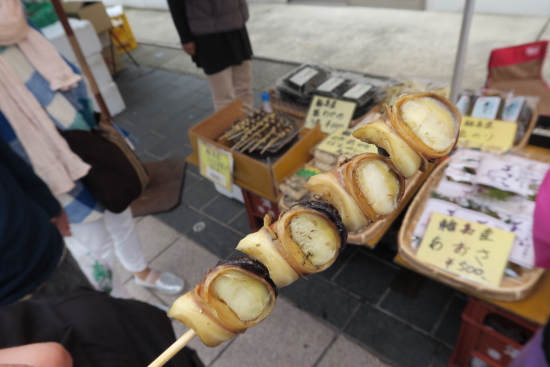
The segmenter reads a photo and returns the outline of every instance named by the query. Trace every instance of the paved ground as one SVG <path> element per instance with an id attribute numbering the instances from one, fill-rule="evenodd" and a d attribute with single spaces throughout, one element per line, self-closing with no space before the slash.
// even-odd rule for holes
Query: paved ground
<path id="1" fill-rule="evenodd" d="M 387 76 L 423 77 L 450 82 L 454 64 L 462 18 L 461 13 L 356 7 L 343 7 L 271 3 L 249 3 L 251 16 L 247 26 L 255 54 L 264 57 L 301 63 L 310 61 L 344 69 L 354 70 Z M 492 49 L 534 41 L 541 36 L 544 40 L 550 36 L 550 30 L 546 29 L 547 18 L 534 17 L 476 14 L 473 20 L 463 83 L 463 87 L 478 88 L 484 84 L 489 53 Z M 179 40 L 169 13 L 165 11 L 127 9 L 128 17 L 137 39 L 179 47 Z M 166 64 L 171 68 L 180 68 L 185 63 L 190 64 L 189 59 L 180 53 L 178 59 Z M 545 75 L 550 79 L 550 62 L 545 64 Z"/>
<path id="2" fill-rule="evenodd" d="M 465 296 L 426 278 L 415 298 L 408 298 L 389 288 L 401 269 L 391 261 L 395 254 L 395 230 L 374 251 L 351 244 L 329 270 L 284 288 L 273 314 L 264 322 L 233 341 L 214 349 L 205 348 L 197 340 L 192 343 L 206 364 L 214 367 L 225 366 L 383 366 L 440 367 L 445 365 L 456 339 L 460 323 L 460 313 L 466 304 Z M 236 255 L 235 246 L 249 231 L 247 217 L 243 204 L 219 195 L 211 183 L 200 176 L 194 166 L 187 168 L 182 204 L 172 212 L 141 218 L 138 226 L 146 247 L 146 255 L 154 268 L 174 271 L 187 279 L 186 292 L 197 283 L 207 268 L 212 267 L 218 259 Z M 141 139 L 137 151 L 144 162 L 173 157 L 184 157 L 191 153 L 187 132 L 190 127 L 213 112 L 212 104 L 206 80 L 192 76 L 146 67 L 136 68 L 127 63 L 127 68 L 115 78 L 129 109 L 116 117 L 116 122 Z M 136 298 L 169 305 L 176 299 L 136 287 L 126 272 L 127 288 Z M 198 221 L 207 224 L 203 231 L 195 232 L 193 227 Z M 185 327 L 176 325 L 178 333 L 185 332 Z"/>

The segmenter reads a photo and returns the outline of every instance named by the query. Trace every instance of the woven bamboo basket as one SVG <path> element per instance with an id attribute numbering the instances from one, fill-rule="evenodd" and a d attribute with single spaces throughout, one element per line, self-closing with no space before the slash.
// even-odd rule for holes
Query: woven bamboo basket
<path id="1" fill-rule="evenodd" d="M 430 172 L 424 173 L 419 171 L 406 181 L 406 189 L 402 200 L 396 211 L 390 216 L 380 221 L 374 223 L 360 230 L 348 234 L 347 242 L 350 244 L 366 246 L 373 248 L 377 244 L 371 242 L 377 237 L 381 238 L 381 231 L 386 231 L 395 219 L 401 212 L 409 202 L 412 197 L 422 183 L 426 176 Z M 288 201 L 283 194 L 278 203 L 280 211 L 289 209 Z"/>
<path id="2" fill-rule="evenodd" d="M 526 146 L 527 146 L 529 139 L 536 124 L 538 119 L 538 114 L 536 110 L 534 108 L 532 117 L 530 122 L 525 133 L 525 134 L 518 144 L 512 148 L 512 151 L 515 151 L 520 150 Z"/>
<path id="3" fill-rule="evenodd" d="M 445 271 L 444 270 L 419 260 L 416 256 L 417 249 L 412 246 L 413 239 L 412 235 L 426 203 L 430 196 L 430 194 L 437 186 L 440 181 L 443 177 L 445 168 L 448 166 L 450 160 L 448 159 L 437 167 L 427 180 L 414 199 L 407 212 L 398 236 L 399 254 L 407 261 L 409 266 L 418 272 L 453 287 L 474 295 L 486 297 L 501 301 L 512 302 L 518 301 L 527 297 L 534 289 L 544 272 L 544 270 L 539 268 L 534 268 L 530 270 L 525 270 L 520 278 L 514 278 L 504 274 L 500 286 L 496 287 L 471 281 Z M 538 159 L 530 154 L 528 157 L 534 159 Z"/>

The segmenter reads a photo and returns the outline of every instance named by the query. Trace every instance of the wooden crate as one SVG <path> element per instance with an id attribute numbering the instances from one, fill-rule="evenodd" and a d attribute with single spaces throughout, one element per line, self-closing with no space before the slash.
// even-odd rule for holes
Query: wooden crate
<path id="1" fill-rule="evenodd" d="M 262 162 L 247 155 L 230 149 L 231 144 L 226 141 L 218 142 L 218 138 L 224 134 L 236 121 L 245 117 L 241 101 L 238 100 L 203 120 L 189 130 L 189 136 L 194 152 L 187 159 L 190 163 L 198 165 L 198 139 L 232 153 L 234 161 L 233 179 L 235 184 L 246 190 L 250 191 L 274 202 L 278 202 L 278 183 L 311 159 L 310 149 L 323 139 L 323 135 L 319 127 L 314 129 L 302 132 L 298 141 L 283 155 L 270 165 Z"/>

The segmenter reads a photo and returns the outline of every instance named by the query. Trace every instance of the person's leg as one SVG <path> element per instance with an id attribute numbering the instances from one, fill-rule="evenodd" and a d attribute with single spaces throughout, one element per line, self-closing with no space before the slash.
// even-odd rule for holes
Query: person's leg
<path id="1" fill-rule="evenodd" d="M 235 97 L 242 99 L 243 107 L 247 113 L 252 113 L 254 108 L 253 103 L 252 80 L 252 76 L 251 63 L 248 59 L 238 66 L 233 66 L 233 86 L 235 93 Z"/>
<path id="2" fill-rule="evenodd" d="M 125 269 L 135 274 L 144 272 L 148 274 L 148 266 L 143 252 L 141 240 L 137 232 L 130 208 L 122 212 L 117 214 L 109 211 L 105 211 L 104 216 L 105 227 L 111 238 L 114 245 L 114 250 L 117 257 Z M 144 277 L 139 277 L 143 279 L 148 275 L 144 273 Z"/>
<path id="3" fill-rule="evenodd" d="M 117 214 L 107 211 L 103 214 L 106 227 L 114 244 L 114 248 L 117 257 L 126 270 L 130 271 L 135 275 L 137 284 L 142 286 L 151 287 L 167 293 L 178 293 L 183 289 L 184 283 L 182 279 L 171 273 L 165 272 L 159 273 L 150 269 L 147 264 L 143 251 L 141 241 L 136 229 L 130 208 Z"/>
<path id="4" fill-rule="evenodd" d="M 229 67 L 215 74 L 207 75 L 208 81 L 209 82 L 215 109 L 217 111 L 223 108 L 231 103 L 235 100 L 235 95 L 233 85 L 232 71 L 232 67 Z"/>

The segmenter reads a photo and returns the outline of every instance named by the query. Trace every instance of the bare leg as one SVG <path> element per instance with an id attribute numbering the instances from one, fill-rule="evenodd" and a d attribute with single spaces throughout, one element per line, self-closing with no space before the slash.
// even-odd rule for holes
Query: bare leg
<path id="1" fill-rule="evenodd" d="M 247 60 L 238 66 L 233 66 L 233 87 L 235 91 L 235 95 L 237 99 L 241 99 L 244 108 L 247 113 L 252 113 L 254 108 L 253 103 L 252 81 L 252 77 L 251 62 Z"/>
<path id="2" fill-rule="evenodd" d="M 229 67 L 218 73 L 209 75 L 207 76 L 210 86 L 213 100 L 216 111 L 217 111 L 232 103 L 235 99 L 235 95 L 233 87 L 232 71 L 232 67 Z"/>

